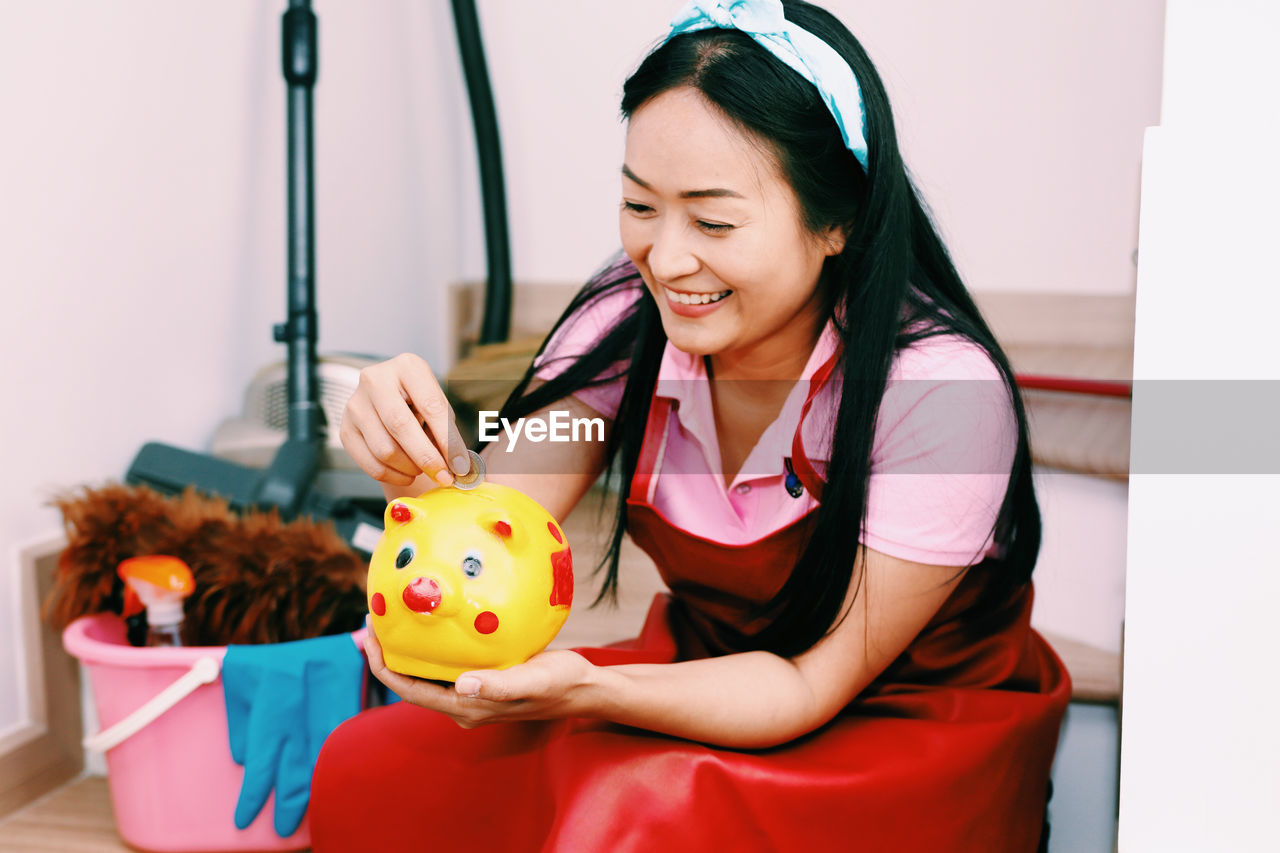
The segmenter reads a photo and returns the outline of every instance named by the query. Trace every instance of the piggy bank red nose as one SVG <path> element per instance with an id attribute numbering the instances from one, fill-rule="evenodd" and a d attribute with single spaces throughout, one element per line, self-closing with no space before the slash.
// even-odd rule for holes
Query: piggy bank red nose
<path id="1" fill-rule="evenodd" d="M 410 610 L 419 613 L 430 613 L 440 606 L 442 600 L 442 596 L 439 584 L 434 579 L 423 577 L 419 577 L 410 582 L 405 588 L 402 597 L 405 604 Z"/>

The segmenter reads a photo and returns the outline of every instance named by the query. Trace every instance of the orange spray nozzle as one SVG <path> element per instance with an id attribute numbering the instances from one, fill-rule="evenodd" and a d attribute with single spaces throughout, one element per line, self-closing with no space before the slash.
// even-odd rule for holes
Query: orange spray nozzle
<path id="1" fill-rule="evenodd" d="M 121 562 L 118 567 L 118 575 L 127 583 L 132 579 L 150 584 L 160 590 L 179 593 L 184 597 L 194 590 L 194 579 L 190 567 L 179 558 L 166 555 L 147 555 L 129 558 Z"/>
<path id="2" fill-rule="evenodd" d="M 123 560 L 116 571 L 126 585 L 145 606 L 148 623 L 153 627 L 160 625 L 176 625 L 183 620 L 183 599 L 193 591 L 195 586 L 192 572 L 185 562 L 173 556 L 161 555 L 147 555 Z"/>

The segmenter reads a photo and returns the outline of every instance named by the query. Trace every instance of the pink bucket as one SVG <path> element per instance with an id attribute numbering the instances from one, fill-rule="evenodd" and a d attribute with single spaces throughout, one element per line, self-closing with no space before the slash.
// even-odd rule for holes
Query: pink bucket
<path id="1" fill-rule="evenodd" d="M 109 784 L 118 832 L 128 846 L 156 853 L 187 853 L 191 851 L 271 851 L 300 850 L 310 846 L 309 824 L 306 817 L 294 835 L 281 839 L 273 829 L 274 800 L 269 799 L 253 823 L 242 831 L 234 826 L 233 817 L 244 770 L 231 759 L 220 669 L 226 647 L 138 648 L 127 644 L 123 620 L 108 613 L 76 619 L 64 632 L 64 648 L 84 664 L 89 673 L 101 731 L 85 741 L 88 748 L 105 750 Z M 362 649 L 363 630 L 351 635 Z"/>

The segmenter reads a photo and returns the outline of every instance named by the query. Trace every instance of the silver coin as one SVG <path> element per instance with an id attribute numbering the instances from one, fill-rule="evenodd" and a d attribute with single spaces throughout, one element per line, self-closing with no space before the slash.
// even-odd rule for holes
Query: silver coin
<path id="1" fill-rule="evenodd" d="M 485 472 L 485 465 L 481 455 L 468 449 L 467 453 L 471 463 L 469 471 L 463 475 L 455 475 L 453 486 L 463 490 L 472 490 L 484 482 Z"/>

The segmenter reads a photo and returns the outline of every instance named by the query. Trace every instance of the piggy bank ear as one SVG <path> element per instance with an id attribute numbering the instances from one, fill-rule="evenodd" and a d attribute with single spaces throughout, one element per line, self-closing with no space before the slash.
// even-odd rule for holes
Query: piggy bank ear
<path id="1" fill-rule="evenodd" d="M 394 526 L 405 524 L 417 517 L 418 511 L 402 500 L 395 500 L 388 504 L 384 517 L 384 524 L 386 529 L 390 529 Z"/>
<path id="2" fill-rule="evenodd" d="M 527 533 L 520 527 L 513 525 L 506 513 L 494 512 L 486 514 L 479 519 L 480 525 L 486 530 L 499 538 L 510 548 L 519 548 L 523 543 Z"/>

